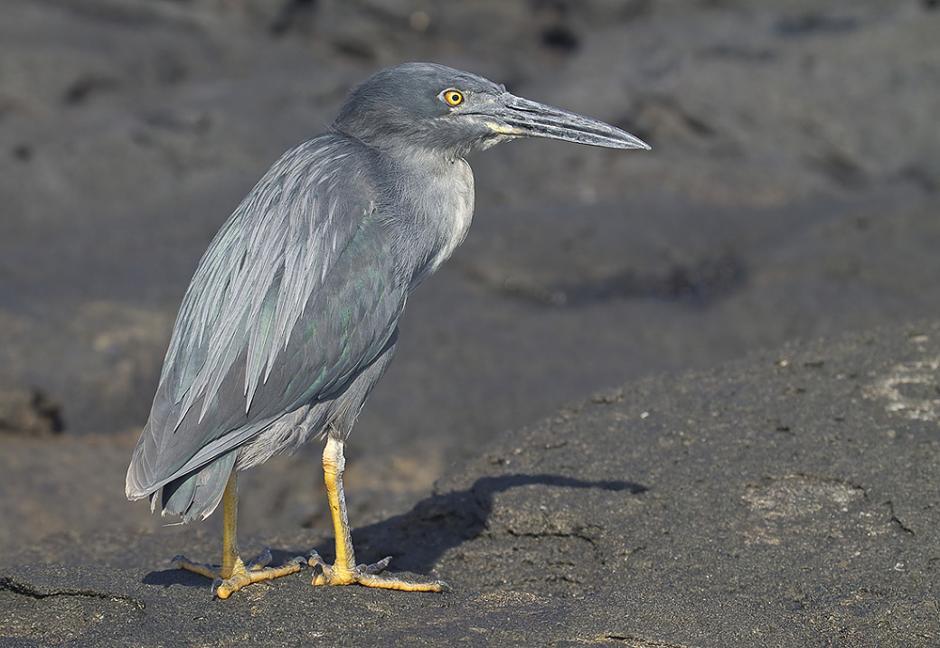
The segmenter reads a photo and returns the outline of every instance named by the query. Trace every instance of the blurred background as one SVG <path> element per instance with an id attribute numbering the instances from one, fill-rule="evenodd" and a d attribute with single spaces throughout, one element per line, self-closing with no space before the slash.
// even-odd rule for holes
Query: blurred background
<path id="1" fill-rule="evenodd" d="M 124 470 L 150 404 L 176 310 L 197 261 L 217 228 L 270 164 L 287 148 L 326 129 L 349 88 L 381 67 L 409 60 L 435 61 L 483 74 L 519 94 L 613 122 L 650 142 L 653 152 L 631 154 L 538 141 L 507 144 L 472 158 L 477 184 L 476 220 L 464 247 L 409 301 L 397 358 L 370 400 L 350 441 L 347 485 L 354 525 L 408 509 L 452 463 L 486 453 L 487 441 L 503 430 L 525 425 L 599 389 L 649 374 L 704 366 L 792 340 L 917 319 L 940 311 L 940 3 L 933 0 L 474 0 L 4 0 L 0 13 L 0 520 L 0 551 L 96 529 L 143 530 L 157 527 L 145 504 L 124 501 Z M 243 535 L 327 525 L 316 446 L 268 463 L 243 479 Z"/>

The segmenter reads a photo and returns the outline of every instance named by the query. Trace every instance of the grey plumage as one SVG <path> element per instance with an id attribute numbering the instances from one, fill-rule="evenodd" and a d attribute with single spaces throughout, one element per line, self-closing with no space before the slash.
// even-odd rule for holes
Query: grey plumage
<path id="1" fill-rule="evenodd" d="M 387 249 L 389 240 L 377 208 L 377 190 L 363 169 L 344 163 L 354 150 L 368 156 L 368 149 L 352 140 L 331 134 L 317 138 L 285 154 L 264 177 L 224 225 L 200 263 L 177 318 L 151 414 L 127 477 L 128 496 L 143 496 L 187 474 L 190 483 L 207 479 L 212 467 L 195 472 L 268 429 L 272 436 L 289 437 L 275 423 L 291 423 L 291 431 L 305 421 L 309 404 L 334 401 L 350 378 L 372 363 L 391 338 L 406 295 L 407 279 Z M 215 494 L 206 493 L 205 507 L 183 506 L 178 496 L 166 509 L 189 519 L 212 511 L 226 482 L 222 479 Z M 194 491 L 191 486 L 173 486 L 176 494 Z M 355 290 L 354 282 L 370 283 L 369 290 Z"/>
<path id="2" fill-rule="evenodd" d="M 209 515 L 217 507 L 230 472 L 258 464 L 277 452 L 292 450 L 315 434 L 348 435 L 366 398 L 394 355 L 398 322 L 410 292 L 442 263 L 465 237 L 473 211 L 473 176 L 464 158 L 468 152 L 519 136 L 541 136 L 623 148 L 646 147 L 641 141 L 610 126 L 514 97 L 505 88 L 477 76 L 431 64 L 408 64 L 380 72 L 350 95 L 331 131 L 290 150 L 275 163 L 223 225 L 200 262 L 179 310 L 153 405 L 127 473 L 126 492 L 130 500 L 150 496 L 154 505 L 187 521 Z M 442 94 L 448 87 L 461 89 L 461 106 L 449 106 Z"/>

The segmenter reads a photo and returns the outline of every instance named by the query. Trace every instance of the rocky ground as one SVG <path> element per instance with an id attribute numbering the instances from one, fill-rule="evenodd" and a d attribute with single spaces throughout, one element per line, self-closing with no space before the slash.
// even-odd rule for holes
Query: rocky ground
<path id="1" fill-rule="evenodd" d="M 235 618 L 172 574 L 142 576 L 177 550 L 214 555 L 214 527 L 168 528 L 122 497 L 123 472 L 149 404 L 178 302 L 208 238 L 282 150 L 326 128 L 349 87 L 380 67 L 406 60 L 433 60 L 483 73 L 521 94 L 614 122 L 651 142 L 653 152 L 628 154 L 543 142 L 513 143 L 476 156 L 476 220 L 464 247 L 409 302 L 397 359 L 370 401 L 351 440 L 348 480 L 351 514 L 369 553 L 391 549 L 405 568 L 439 573 L 457 585 L 446 597 L 388 597 L 350 590 L 310 593 L 301 579 L 229 603 L 283 628 L 283 642 L 321 632 L 326 644 L 347 640 L 327 626 L 325 596 L 362 632 L 415 633 L 432 642 L 441 626 L 479 643 L 526 632 L 560 641 L 608 641 L 626 645 L 795 645 L 818 636 L 832 645 L 930 645 L 938 610 L 930 588 L 930 509 L 900 509 L 929 505 L 933 409 L 916 420 L 887 414 L 870 391 L 883 371 L 914 372 L 891 402 L 932 401 L 929 353 L 913 368 L 919 318 L 936 317 L 940 294 L 940 134 L 940 12 L 930 0 L 784 0 L 444 2 L 385 0 L 7 0 L 0 11 L 0 515 L 0 565 L 16 566 L 0 595 L 0 635 L 44 642 L 94 635 L 123 643 L 136 619 L 159 636 L 188 637 L 202 623 L 213 641 L 274 626 L 235 629 Z M 323 541 L 327 522 L 316 449 L 253 470 L 242 479 L 243 535 L 288 551 Z M 829 372 L 830 364 L 774 366 L 764 355 L 708 373 L 706 368 L 796 339 L 842 339 L 835 356 L 876 373 Z M 567 410 L 568 419 L 500 437 L 589 394 L 650 375 L 663 378 L 632 384 L 622 401 Z M 558 424 L 579 432 L 556 449 L 529 447 L 520 440 L 560 434 Z M 826 419 L 847 393 L 860 403 L 837 422 Z M 86 564 L 94 557 L 114 569 L 91 580 Z M 873 345 L 845 333 L 881 326 Z M 787 396 L 788 376 L 817 386 Z M 48 613 L 62 619 L 62 629 L 33 623 Z M 88 590 L 126 596 L 47 596 Z M 636 405 L 650 416 L 621 421 Z M 593 566 L 579 576 L 585 547 Z"/>
<path id="2" fill-rule="evenodd" d="M 393 553 L 397 568 L 446 579 L 453 589 L 441 595 L 392 593 L 355 587 L 312 589 L 307 572 L 239 592 L 227 601 L 212 600 L 205 580 L 165 567 L 169 544 L 200 556 L 217 551 L 215 537 L 197 528 L 134 536 L 104 533 L 59 538 L 23 555 L 17 564 L 0 570 L 0 630 L 13 643 L 71 642 L 77 645 L 227 645 L 236 640 L 288 645 L 597 645 L 669 648 L 700 646 L 935 646 L 940 639 L 937 590 L 940 543 L 936 475 L 940 467 L 940 323 L 925 323 L 754 355 L 717 369 L 644 380 L 601 393 L 536 424 L 493 440 L 481 457 L 441 481 L 434 492 L 400 516 L 382 517 L 355 530 L 360 558 L 369 561 Z M 268 530 L 281 561 L 314 545 L 329 556 L 333 551 L 321 528 L 313 533 Z M 257 548 L 259 538 L 241 544 Z"/>

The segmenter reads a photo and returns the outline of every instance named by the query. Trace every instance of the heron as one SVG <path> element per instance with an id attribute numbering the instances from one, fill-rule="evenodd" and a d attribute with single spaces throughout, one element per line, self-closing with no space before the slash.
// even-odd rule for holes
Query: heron
<path id="1" fill-rule="evenodd" d="M 128 500 L 149 497 L 151 508 L 188 522 L 205 519 L 223 504 L 222 557 L 218 566 L 176 557 L 176 567 L 212 578 L 212 593 L 222 600 L 250 584 L 278 578 L 311 566 L 314 585 L 352 585 L 417 592 L 441 592 L 444 583 L 411 581 L 385 573 L 391 557 L 370 565 L 356 563 L 343 488 L 344 446 L 369 395 L 394 356 L 399 337 L 399 322 L 410 294 L 445 262 L 466 237 L 474 209 L 474 181 L 467 155 L 516 138 L 537 137 L 617 149 L 650 149 L 641 139 L 609 124 L 511 94 L 506 87 L 474 74 L 431 63 L 407 63 L 379 71 L 351 91 L 328 131 L 289 150 L 273 164 L 219 229 L 200 260 L 177 315 L 149 416 L 132 456 L 125 481 Z M 335 539 L 335 561 L 330 565 L 316 553 L 273 567 L 269 550 L 246 564 L 237 548 L 237 473 L 258 465 L 278 453 L 290 453 L 312 438 L 323 440 L 322 467 Z"/>

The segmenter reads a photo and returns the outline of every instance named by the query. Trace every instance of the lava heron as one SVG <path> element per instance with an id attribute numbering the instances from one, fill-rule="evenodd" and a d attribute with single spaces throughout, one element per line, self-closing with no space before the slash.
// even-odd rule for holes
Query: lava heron
<path id="1" fill-rule="evenodd" d="M 152 508 L 180 516 L 184 522 L 207 518 L 222 502 L 224 515 L 221 566 L 205 565 L 177 557 L 178 567 L 216 579 L 213 590 L 222 599 L 247 585 L 300 571 L 302 560 L 269 568 L 270 553 L 245 565 L 236 546 L 237 472 L 262 463 L 276 453 L 292 451 L 312 437 L 326 439 L 322 465 L 335 534 L 335 563 L 329 566 L 315 552 L 306 560 L 314 570 L 313 585 L 359 585 L 411 591 L 440 591 L 442 582 L 411 582 L 381 574 L 390 559 L 371 565 L 356 565 L 343 492 L 344 444 L 372 388 L 388 366 L 396 349 L 399 321 L 410 293 L 451 255 L 469 230 L 474 204 L 473 176 L 466 155 L 518 137 L 541 137 L 610 148 L 649 149 L 639 138 L 604 123 L 512 95 L 503 86 L 476 75 L 435 64 L 411 63 L 380 71 L 351 92 L 329 131 L 288 151 L 272 166 L 222 226 L 199 263 L 177 316 L 150 415 L 131 459 L 126 479 L 126 495 L 131 501 L 149 496 Z"/>

